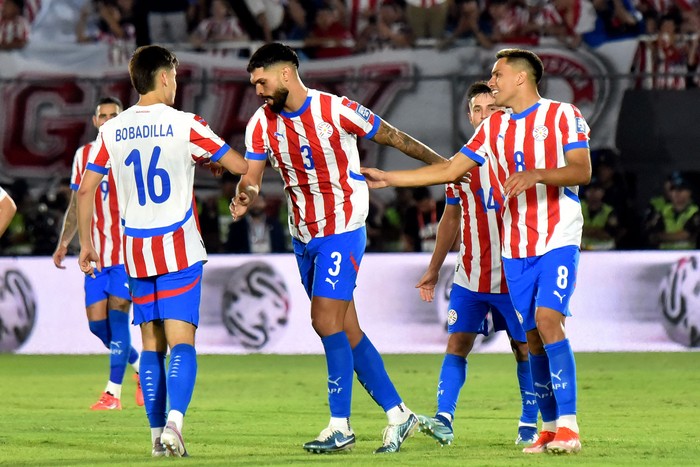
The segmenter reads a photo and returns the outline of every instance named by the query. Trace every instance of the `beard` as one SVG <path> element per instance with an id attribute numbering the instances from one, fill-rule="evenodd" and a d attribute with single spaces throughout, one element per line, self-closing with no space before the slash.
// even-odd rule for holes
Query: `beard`
<path id="1" fill-rule="evenodd" d="M 280 113 L 284 108 L 289 93 L 288 89 L 279 87 L 272 96 L 266 97 L 272 101 L 268 106 L 272 112 L 276 113 Z"/>

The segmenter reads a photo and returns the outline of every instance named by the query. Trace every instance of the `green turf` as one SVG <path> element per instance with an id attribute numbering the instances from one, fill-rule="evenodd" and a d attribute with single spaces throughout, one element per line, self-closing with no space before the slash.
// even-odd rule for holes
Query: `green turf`
<path id="1" fill-rule="evenodd" d="M 324 359 L 319 356 L 200 356 L 198 383 L 186 420 L 184 433 L 192 458 L 179 460 L 150 458 L 150 434 L 143 409 L 134 406 L 132 379 L 125 382 L 122 412 L 91 412 L 86 408 L 97 399 L 107 376 L 107 356 L 28 356 L 0 355 L 0 465 L 149 465 L 162 462 L 181 462 L 191 465 L 367 465 L 371 464 L 501 466 L 536 465 L 700 465 L 700 353 L 578 354 L 579 396 L 579 422 L 582 431 L 583 451 L 572 457 L 526 456 L 513 444 L 520 409 L 514 362 L 510 355 L 474 355 L 470 358 L 468 379 L 458 406 L 454 445 L 442 448 L 418 432 L 398 454 L 379 456 L 372 453 L 381 443 L 381 432 L 387 419 L 359 385 L 355 384 L 352 421 L 358 443 L 352 452 L 333 455 L 314 455 L 304 452 L 300 445 L 316 436 L 328 420 Z M 438 355 L 385 356 L 388 369 L 406 403 L 416 412 L 431 413 L 434 409 L 435 385 L 442 357 Z"/>

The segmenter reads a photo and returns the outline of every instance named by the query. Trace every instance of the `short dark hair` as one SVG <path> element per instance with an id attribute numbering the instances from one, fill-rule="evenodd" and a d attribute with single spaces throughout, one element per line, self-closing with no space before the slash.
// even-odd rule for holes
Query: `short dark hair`
<path id="1" fill-rule="evenodd" d="M 510 63 L 514 61 L 525 67 L 534 79 L 536 84 L 538 85 L 544 73 L 544 65 L 540 58 L 533 52 L 525 49 L 510 48 L 500 50 L 496 55 L 497 59 L 505 58 L 507 63 Z"/>
<path id="2" fill-rule="evenodd" d="M 106 97 L 101 97 L 97 102 L 95 108 L 96 108 L 102 105 L 109 104 L 113 104 L 117 106 L 121 110 L 123 110 L 123 106 L 121 100 L 116 97 L 112 96 L 104 96 Z"/>
<path id="3" fill-rule="evenodd" d="M 485 81 L 479 81 L 470 85 L 467 91 L 467 96 L 469 102 L 478 95 L 483 94 L 491 94 L 492 90 Z"/>
<path id="4" fill-rule="evenodd" d="M 155 89 L 155 77 L 158 71 L 163 68 L 172 69 L 177 67 L 179 63 L 177 58 L 174 53 L 163 47 L 156 45 L 150 45 L 137 48 L 130 60 L 129 65 L 129 69 L 132 85 L 140 95 L 144 95 Z"/>
<path id="5" fill-rule="evenodd" d="M 299 66 L 299 60 L 295 51 L 291 48 L 281 43 L 274 42 L 263 45 L 253 54 L 248 63 L 247 70 L 250 73 L 257 68 L 261 68 L 265 69 L 277 63 L 288 62 L 293 64 L 298 70 Z"/>

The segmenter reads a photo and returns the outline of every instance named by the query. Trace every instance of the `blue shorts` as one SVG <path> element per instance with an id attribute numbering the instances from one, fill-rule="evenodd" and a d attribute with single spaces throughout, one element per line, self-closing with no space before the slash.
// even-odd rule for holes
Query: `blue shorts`
<path id="1" fill-rule="evenodd" d="M 566 316 L 571 316 L 568 306 L 575 287 L 578 262 L 580 251 L 577 246 L 565 246 L 535 257 L 513 259 L 503 258 L 504 271 L 511 298 L 516 309 L 522 316 L 523 327 L 526 332 L 536 328 L 535 316 L 536 308 L 541 307 L 551 308 Z"/>
<path id="2" fill-rule="evenodd" d="M 95 269 L 95 278 L 85 274 L 84 286 L 85 294 L 85 306 L 88 307 L 100 301 L 107 300 L 110 295 L 131 301 L 131 297 L 129 292 L 128 277 L 126 273 L 124 265 L 118 265 L 105 268 L 100 272 Z"/>
<path id="3" fill-rule="evenodd" d="M 306 244 L 296 239 L 293 240 L 294 251 L 301 277 L 301 281 L 310 299 L 315 296 L 348 301 L 352 300 L 360 264 L 363 257 L 366 245 L 366 230 L 364 226 L 356 230 L 328 236 L 315 238 Z"/>
<path id="4" fill-rule="evenodd" d="M 511 338 L 519 342 L 526 342 L 525 333 L 512 304 L 509 294 L 505 293 L 501 294 L 473 292 L 454 283 L 450 295 L 448 318 L 448 333 L 452 334 L 456 332 L 477 333 L 488 335 L 488 329 L 484 321 L 488 312 L 492 312 L 495 331 L 506 330 Z"/>
<path id="5" fill-rule="evenodd" d="M 134 315 L 133 324 L 137 325 L 146 322 L 169 319 L 184 321 L 198 326 L 201 297 L 201 283 L 203 268 L 203 262 L 199 262 L 189 267 L 176 272 L 142 278 L 129 278 L 130 289 L 133 297 L 133 311 Z"/>

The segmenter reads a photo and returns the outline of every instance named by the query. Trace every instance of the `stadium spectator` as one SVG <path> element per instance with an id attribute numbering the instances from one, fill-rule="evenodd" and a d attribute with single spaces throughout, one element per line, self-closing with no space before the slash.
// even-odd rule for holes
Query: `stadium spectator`
<path id="1" fill-rule="evenodd" d="M 597 17 L 595 9 L 590 0 L 553 0 L 551 3 L 547 2 L 538 17 L 538 21 L 543 35 L 554 37 L 566 46 L 574 49 L 579 47 L 583 39 L 583 34 L 590 32 L 594 30 Z"/>
<path id="2" fill-rule="evenodd" d="M 445 162 L 431 149 L 383 121 L 368 109 L 349 99 L 307 88 L 298 76 L 299 61 L 293 50 L 279 42 L 263 46 L 254 53 L 247 67 L 257 94 L 267 103 L 258 109 L 247 125 L 246 141 L 249 172 L 241 179 L 231 211 L 236 220 L 244 215 L 258 193 L 268 156 L 283 178 L 290 212 L 290 231 L 294 238 L 294 250 L 303 284 L 311 302 L 311 324 L 323 343 L 327 366 L 327 393 L 331 416 L 328 427 L 323 429 L 316 439 L 304 444 L 304 450 L 316 453 L 334 452 L 352 448 L 355 444 L 355 435 L 350 424 L 353 369 L 364 387 L 387 414 L 389 424 L 384 432 L 382 445 L 375 452 L 390 453 L 399 451 L 402 444 L 417 427 L 417 418 L 404 404 L 385 370 L 381 356 L 360 327 L 353 297 L 358 272 L 365 249 L 366 238 L 365 225 L 368 207 L 368 192 L 360 173 L 360 163 L 356 137 L 364 137 L 400 150 L 410 156 L 428 163 Z M 300 146 L 285 143 L 302 139 L 308 143 Z"/>
<path id="3" fill-rule="evenodd" d="M 595 29 L 583 35 L 585 43 L 592 47 L 597 47 L 609 41 L 636 37 L 644 33 L 645 21 L 644 16 L 636 8 L 632 0 L 592 0 L 595 8 L 597 16 Z"/>
<path id="4" fill-rule="evenodd" d="M 397 5 L 393 3 L 384 3 L 379 10 L 378 15 L 370 17 L 367 24 L 357 37 L 355 52 L 364 53 L 390 49 L 401 49 L 413 47 L 413 36 L 410 28 L 404 19 L 402 9 Z"/>
<path id="5" fill-rule="evenodd" d="M 468 358 L 478 334 L 489 334 L 485 321 L 491 311 L 495 331 L 506 330 L 516 361 L 516 372 L 520 390 L 522 406 L 515 443 L 529 445 L 537 440 L 537 408 L 528 358 L 526 336 L 510 298 L 502 276 L 501 245 L 502 222 L 500 212 L 503 200 L 494 170 L 489 163 L 472 170 L 470 183 L 446 184 L 447 205 L 439 223 L 435 245 L 428 268 L 417 284 L 421 299 L 429 302 L 433 301 L 440 270 L 453 243 L 459 244 L 459 254 L 448 306 L 448 339 L 439 379 L 437 395 L 437 409 L 434 417 L 418 416 L 422 431 L 430 435 L 443 445 L 451 443 L 454 438 L 453 422 L 459 394 L 468 376 Z M 485 82 L 478 82 L 471 85 L 467 92 L 467 117 L 475 129 L 498 108 L 491 90 Z"/>
<path id="6" fill-rule="evenodd" d="M 482 14 L 479 21 L 479 33 L 472 31 L 479 44 L 485 48 L 490 48 L 496 43 L 515 43 L 536 44 L 539 40 L 539 28 L 535 22 L 530 16 L 529 10 L 521 5 L 514 3 L 509 0 L 490 0 L 486 9 Z"/>
<path id="7" fill-rule="evenodd" d="M 443 40 L 438 43 L 438 49 L 443 50 L 451 46 L 459 39 L 474 38 L 480 45 L 490 44 L 488 38 L 482 37 L 477 37 L 484 34 L 481 30 L 479 22 L 482 13 L 479 4 L 477 0 L 466 0 L 455 2 L 451 7 L 455 12 L 450 18 L 454 24 L 448 25 L 448 30 L 446 35 Z"/>
<path id="8" fill-rule="evenodd" d="M 193 210 L 193 182 L 196 163 L 207 163 L 213 172 L 218 173 L 225 168 L 234 173 L 247 171 L 246 161 L 214 133 L 200 116 L 173 109 L 177 85 L 176 78 L 177 58 L 167 49 L 154 45 L 140 48 L 135 51 L 129 64 L 131 83 L 140 96 L 138 102 L 101 127 L 97 152 L 92 154 L 78 191 L 78 223 L 81 248 L 78 265 L 85 274 L 92 276 L 102 268 L 91 238 L 91 223 L 96 190 L 105 175 L 112 171 L 118 196 L 118 204 L 123 230 L 123 252 L 134 308 L 134 324 L 140 326 L 143 346 L 140 365 L 142 372 L 152 378 L 145 388 L 145 407 L 151 430 L 152 456 L 188 456 L 182 435 L 183 421 L 194 390 L 197 367 L 195 335 L 199 320 L 203 265 L 206 255 Z M 166 377 L 165 356 L 170 349 L 170 367 Z M 150 129 L 148 135 L 140 133 L 142 128 Z"/>
<path id="9" fill-rule="evenodd" d="M 352 55 L 353 52 L 354 42 L 352 35 L 342 21 L 343 14 L 338 7 L 329 3 L 317 9 L 314 26 L 304 41 L 305 51 L 310 57 L 317 59 L 323 59 L 340 57 Z"/>
<path id="10" fill-rule="evenodd" d="M 700 208 L 693 201 L 693 193 L 691 183 L 683 176 L 677 173 L 670 182 L 670 203 L 663 206 L 659 212 L 649 220 L 647 225 L 649 246 L 664 250 L 690 250 L 698 248 L 698 235 L 700 231 Z"/>
<path id="11" fill-rule="evenodd" d="M 188 42 L 189 20 L 195 10 L 195 5 L 189 0 L 147 0 L 148 10 L 148 27 L 150 42 L 154 44 L 182 44 Z"/>
<path id="12" fill-rule="evenodd" d="M 84 276 L 85 306 L 89 329 L 110 351 L 110 372 L 107 384 L 98 401 L 91 406 L 91 410 L 122 410 L 121 398 L 122 386 L 127 364 L 133 365 L 137 382 L 136 405 L 144 405 L 142 390 L 139 381 L 139 354 L 131 345 L 129 318 L 131 298 L 127 284 L 128 280 L 123 262 L 122 241 L 119 225 L 120 221 L 113 178 L 111 173 L 100 181 L 100 191 L 95 195 L 92 237 L 99 254 L 102 270 L 93 277 Z M 71 194 L 65 214 L 59 238 L 48 245 L 57 244 L 52 256 L 55 267 L 65 269 L 62 263 L 68 253 L 69 246 L 78 230 L 76 196 Z M 98 150 L 97 142 L 93 141 L 76 149 L 71 177 L 71 190 L 77 191 L 87 166 L 91 154 Z M 117 116 L 122 110 L 122 102 L 112 96 L 99 99 L 91 120 L 97 130 L 106 122 Z"/>
<path id="13" fill-rule="evenodd" d="M 406 6 L 406 18 L 412 32 L 416 39 L 429 38 L 441 40 L 445 34 L 448 11 L 449 11 L 449 0 L 405 0 Z"/>
<path id="14" fill-rule="evenodd" d="M 256 254 L 279 253 L 286 252 L 283 227 L 277 218 L 270 212 L 264 196 L 260 192 L 255 200 L 248 207 L 247 215 L 238 222 L 231 223 L 231 217 L 227 204 L 225 208 L 228 219 L 227 237 L 224 249 L 226 253 Z"/>
<path id="15" fill-rule="evenodd" d="M 384 4 L 393 3 L 393 0 L 345 0 L 345 10 L 347 14 L 347 25 L 353 37 L 357 38 L 362 30 L 369 24 L 369 19 L 376 16 L 378 14 L 380 6 Z"/>
<path id="16" fill-rule="evenodd" d="M 617 248 L 617 239 L 621 228 L 620 223 L 613 207 L 603 201 L 605 190 L 599 181 L 594 177 L 584 191 L 584 198 L 581 202 L 583 221 L 582 243 L 581 246 L 582 250 L 612 250 Z"/>
<path id="17" fill-rule="evenodd" d="M 28 20 L 23 16 L 24 4 L 24 0 L 3 0 L 2 9 L 0 15 L 0 51 L 18 50 L 25 47 L 29 38 L 30 24 Z"/>
<path id="18" fill-rule="evenodd" d="M 1 186 L 0 188 L 0 237 L 2 237 L 13 218 L 17 210 L 17 208 L 13 200 Z"/>
<path id="19" fill-rule="evenodd" d="M 496 112 L 486 124 L 482 124 L 466 145 L 445 164 L 439 164 L 408 171 L 383 172 L 377 169 L 362 169 L 370 187 L 431 185 L 453 181 L 475 167 L 490 161 L 498 164 L 498 175 L 508 201 L 502 210 L 504 230 L 502 245 L 504 271 L 513 304 L 521 315 L 529 346 L 532 378 L 543 422 L 538 441 L 524 449 L 524 453 L 575 453 L 581 449 L 577 419 L 577 387 L 574 355 L 565 330 L 565 318 L 570 315 L 569 304 L 576 280 L 581 235 L 582 219 L 580 204 L 576 201 L 578 185 L 588 183 L 591 176 L 588 126 L 579 110 L 573 105 L 544 99 L 539 95 L 538 85 L 544 72 L 544 64 L 535 53 L 523 49 L 503 49 L 497 53 L 489 84 L 496 98 L 495 105 L 511 108 L 512 113 Z M 535 141 L 553 138 L 557 145 L 538 145 Z M 547 147 L 557 147 L 556 152 L 545 153 Z M 546 122 L 545 116 L 553 114 L 558 117 Z M 545 228 L 538 219 L 550 219 Z M 526 154 L 527 146 L 536 148 Z"/>
<path id="20" fill-rule="evenodd" d="M 253 39 L 263 40 L 270 43 L 273 39 L 279 38 L 280 29 L 283 24 L 285 13 L 283 2 L 280 0 L 245 0 L 244 3 L 260 29 L 262 34 L 261 38 L 251 34 Z"/>
<path id="21" fill-rule="evenodd" d="M 240 49 L 230 49 L 224 44 L 217 46 L 217 44 L 232 41 L 243 41 L 248 40 L 248 36 L 241 26 L 230 5 L 227 0 L 212 0 L 210 8 L 210 16 L 201 21 L 191 35 L 190 40 L 195 48 L 208 50 L 217 55 L 237 55 Z"/>
<path id="22" fill-rule="evenodd" d="M 411 189 L 403 187 L 397 187 L 393 189 L 394 193 L 394 197 L 386 206 L 382 215 L 382 222 L 381 226 L 384 247 L 383 251 L 390 252 L 397 252 L 404 251 L 403 231 L 406 220 L 407 210 L 415 205 Z"/>
<path id="23" fill-rule="evenodd" d="M 445 207 L 445 203 L 442 199 L 438 202 L 434 199 L 429 189 L 425 187 L 417 187 L 412 190 L 414 204 L 406 210 L 406 214 L 403 233 L 403 239 L 404 251 L 411 252 L 430 252 L 434 251 L 439 219 L 443 214 Z"/>

